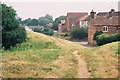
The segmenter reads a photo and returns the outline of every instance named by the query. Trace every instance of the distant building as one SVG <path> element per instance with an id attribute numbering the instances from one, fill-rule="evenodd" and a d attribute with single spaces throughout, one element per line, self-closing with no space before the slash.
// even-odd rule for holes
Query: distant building
<path id="1" fill-rule="evenodd" d="M 67 13 L 67 15 L 65 25 L 67 27 L 67 31 L 69 31 L 74 28 L 76 28 L 88 26 L 88 23 L 90 19 L 90 17 L 87 12 L 83 13 L 84 12 L 75 12 L 77 13 L 72 12 L 71 13 Z"/>
<path id="2" fill-rule="evenodd" d="M 89 23 L 88 30 L 88 40 L 89 44 L 94 45 L 97 43 L 93 40 L 94 33 L 97 31 L 103 31 L 104 33 L 111 34 L 118 33 L 120 30 L 120 11 L 115 11 L 114 9 L 110 9 L 112 10 L 108 12 L 100 12 L 96 14 L 97 13 L 92 10 L 90 14 L 90 17 L 91 19 Z"/>
<path id="3" fill-rule="evenodd" d="M 65 24 L 66 20 L 61 20 L 59 25 L 58 23 L 58 33 L 66 32 L 66 28 Z"/>

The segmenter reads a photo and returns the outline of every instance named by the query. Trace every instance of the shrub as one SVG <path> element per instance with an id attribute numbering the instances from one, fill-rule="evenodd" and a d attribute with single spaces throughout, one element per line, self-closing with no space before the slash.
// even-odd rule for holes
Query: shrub
<path id="1" fill-rule="evenodd" d="M 82 27 L 83 28 L 73 29 L 71 30 L 70 34 L 71 38 L 78 39 L 82 39 L 86 38 L 88 34 L 87 33 L 86 29 Z"/>
<path id="2" fill-rule="evenodd" d="M 47 28 L 45 28 L 43 32 L 41 32 L 47 35 L 52 36 L 54 33 L 55 32 L 51 29 Z"/>
<path id="3" fill-rule="evenodd" d="M 33 31 L 36 32 L 42 32 L 42 28 L 34 28 Z"/>
<path id="4" fill-rule="evenodd" d="M 13 48 L 16 44 L 21 43 L 25 41 L 27 34 L 26 36 L 26 32 L 24 28 L 20 27 L 16 29 L 11 31 L 5 32 L 2 33 L 2 38 L 3 36 L 2 40 L 3 38 L 2 42 L 2 46 L 6 49 L 11 49 L 9 48 L 13 46 Z"/>
<path id="5" fill-rule="evenodd" d="M 112 42 L 119 41 L 120 41 L 120 33 L 116 33 L 118 34 L 110 34 L 112 35 L 104 34 L 98 35 L 97 38 L 96 43 L 97 41 L 97 45 L 101 45 Z"/>
<path id="6" fill-rule="evenodd" d="M 114 41 L 120 41 L 120 33 L 118 33 L 114 35 Z"/>
<path id="7" fill-rule="evenodd" d="M 43 29 L 41 28 L 36 28 L 32 31 L 42 33 L 47 35 L 52 36 L 54 33 L 53 29 L 51 29 L 47 27 Z"/>
<path id="8" fill-rule="evenodd" d="M 2 4 L 2 47 L 4 47 L 6 49 L 10 49 L 10 47 L 14 47 L 16 44 L 21 43 L 24 41 L 25 41 L 26 37 L 26 33 L 25 29 L 19 26 L 19 22 L 16 18 L 16 11 L 11 7 L 6 6 L 8 5 Z"/>
<path id="9" fill-rule="evenodd" d="M 94 33 L 93 40 L 97 40 L 97 36 L 103 34 L 103 32 L 101 31 L 97 31 Z"/>

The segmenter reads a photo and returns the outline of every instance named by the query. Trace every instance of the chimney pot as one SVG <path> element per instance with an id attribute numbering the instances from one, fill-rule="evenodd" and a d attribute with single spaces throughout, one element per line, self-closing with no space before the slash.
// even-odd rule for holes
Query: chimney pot
<path id="1" fill-rule="evenodd" d="M 91 19 L 94 19 L 96 12 L 93 11 L 93 8 L 92 11 L 90 13 Z"/>
<path id="2" fill-rule="evenodd" d="M 111 9 L 111 12 L 114 12 L 115 10 L 116 9 Z"/>

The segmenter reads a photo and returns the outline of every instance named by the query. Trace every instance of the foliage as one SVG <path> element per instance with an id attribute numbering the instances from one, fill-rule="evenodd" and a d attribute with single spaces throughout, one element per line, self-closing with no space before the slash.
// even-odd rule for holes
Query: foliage
<path id="1" fill-rule="evenodd" d="M 3 38 L 2 42 L 2 46 L 6 49 L 8 49 L 13 46 L 13 48 L 16 44 L 21 43 L 25 41 L 27 34 L 26 36 L 26 32 L 24 28 L 20 27 L 16 29 L 11 31 L 3 32 L 2 35 L 3 35 L 2 38 L 3 36 L 2 40 Z"/>
<path id="2" fill-rule="evenodd" d="M 51 36 L 54 34 L 54 31 L 51 29 L 47 27 L 43 28 L 45 29 L 40 28 L 36 28 L 32 31 L 41 33 Z"/>
<path id="3" fill-rule="evenodd" d="M 41 32 L 47 35 L 52 36 L 54 33 L 55 32 L 51 29 L 47 28 L 45 28 L 43 32 Z"/>
<path id="4" fill-rule="evenodd" d="M 25 29 L 19 26 L 19 22 L 16 18 L 16 11 L 11 7 L 6 6 L 8 5 L 2 4 L 2 47 L 5 47 L 3 48 L 8 49 L 13 46 L 13 47 L 18 43 L 23 43 L 21 42 L 25 41 L 26 37 L 26 33 Z"/>
<path id="5" fill-rule="evenodd" d="M 22 25 L 29 26 L 42 26 L 46 27 L 48 24 L 53 22 L 53 17 L 51 15 L 47 14 L 46 15 L 39 18 L 40 19 L 34 19 L 36 18 L 33 19 L 29 18 L 22 21 L 21 22 Z"/>
<path id="6" fill-rule="evenodd" d="M 73 29 L 71 30 L 70 34 L 71 38 L 78 39 L 83 39 L 87 37 L 87 33 L 86 28 L 81 27 L 83 28 Z"/>
<path id="7" fill-rule="evenodd" d="M 43 29 L 41 28 L 34 28 L 34 30 L 32 31 L 37 32 L 42 32 Z"/>
<path id="8" fill-rule="evenodd" d="M 117 34 L 110 34 L 112 35 L 104 34 L 98 35 L 96 42 L 97 42 L 97 45 L 102 45 L 108 43 L 115 42 L 116 41 L 120 41 L 120 33 L 115 33 Z"/>
<path id="9" fill-rule="evenodd" d="M 32 19 L 30 20 L 29 20 L 27 25 L 30 26 L 38 26 L 38 20 L 36 19 Z"/>
<path id="10" fill-rule="evenodd" d="M 45 16 L 41 17 L 38 19 L 40 27 L 41 26 L 47 27 L 48 24 L 53 22 L 53 17 L 51 15 L 47 14 Z"/>
<path id="11" fill-rule="evenodd" d="M 22 25 L 31 26 L 38 26 L 38 24 L 39 24 L 37 19 L 33 19 L 29 18 L 27 19 L 26 19 L 22 21 L 21 22 Z"/>
<path id="12" fill-rule="evenodd" d="M 97 36 L 102 34 L 104 32 L 100 31 L 97 31 L 94 33 L 93 40 L 97 40 Z"/>
<path id="13" fill-rule="evenodd" d="M 58 30 L 58 24 L 59 24 L 61 20 L 65 20 L 66 18 L 66 16 L 61 16 L 57 18 L 56 18 L 54 22 L 53 23 L 53 28 L 54 30 Z"/>

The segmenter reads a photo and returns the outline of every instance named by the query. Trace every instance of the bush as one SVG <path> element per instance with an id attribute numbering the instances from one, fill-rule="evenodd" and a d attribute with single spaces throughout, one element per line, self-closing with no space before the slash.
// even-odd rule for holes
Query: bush
<path id="1" fill-rule="evenodd" d="M 34 28 L 33 31 L 36 32 L 42 32 L 42 28 Z"/>
<path id="2" fill-rule="evenodd" d="M 6 6 L 8 5 L 2 4 L 2 47 L 4 47 L 6 49 L 10 49 L 10 47 L 14 47 L 16 44 L 21 43 L 24 41 L 25 41 L 26 37 L 26 33 L 25 29 L 19 26 L 19 22 L 16 18 L 16 11 L 11 7 Z"/>
<path id="3" fill-rule="evenodd" d="M 114 35 L 114 41 L 120 41 L 120 33 L 118 33 Z"/>
<path id="4" fill-rule="evenodd" d="M 97 36 L 103 34 L 103 32 L 101 31 L 97 31 L 94 33 L 93 40 L 97 40 Z"/>
<path id="5" fill-rule="evenodd" d="M 41 32 L 47 35 L 51 36 L 55 33 L 54 32 L 52 29 L 46 28 Z"/>
<path id="6" fill-rule="evenodd" d="M 97 45 L 101 45 L 112 42 L 119 41 L 120 41 L 120 33 L 116 33 L 118 34 L 110 34 L 112 35 L 104 34 L 98 35 L 96 42 L 97 42 Z"/>
<path id="7" fill-rule="evenodd" d="M 88 36 L 86 28 L 81 27 L 83 28 L 73 29 L 71 30 L 70 34 L 71 38 L 76 39 L 83 39 L 87 37 Z"/>
<path id="8" fill-rule="evenodd" d="M 16 44 L 21 43 L 25 41 L 27 34 L 26 36 L 26 32 L 24 28 L 20 27 L 16 29 L 11 31 L 5 32 L 2 33 L 2 38 L 3 36 L 2 40 L 3 38 L 2 42 L 2 46 L 6 49 L 11 49 L 9 48 L 13 46 L 13 48 Z"/>
<path id="9" fill-rule="evenodd" d="M 36 28 L 32 31 L 42 33 L 47 35 L 52 36 L 54 33 L 53 29 L 51 29 L 47 27 L 43 29 L 41 28 Z"/>

